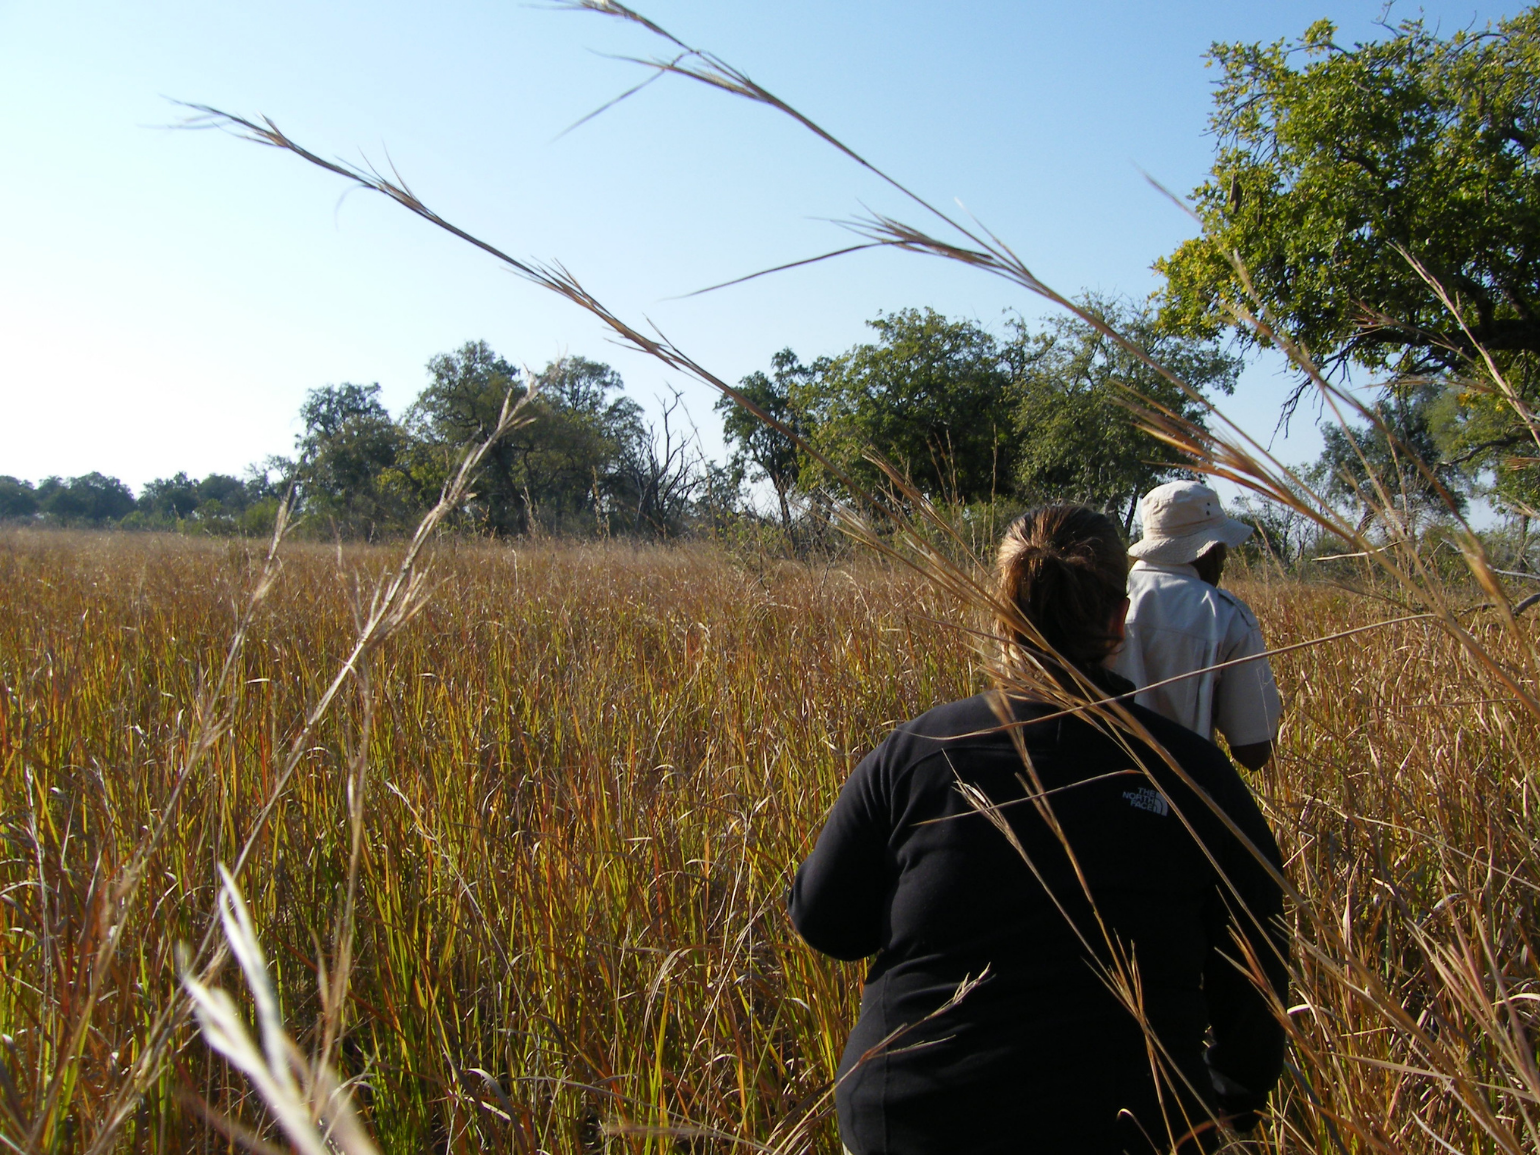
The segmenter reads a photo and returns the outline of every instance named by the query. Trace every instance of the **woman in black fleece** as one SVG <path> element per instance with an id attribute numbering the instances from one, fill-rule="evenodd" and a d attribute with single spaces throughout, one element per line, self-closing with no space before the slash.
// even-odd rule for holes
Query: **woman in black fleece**
<path id="1" fill-rule="evenodd" d="M 936 708 L 892 732 L 852 773 L 790 891 L 790 917 L 809 945 L 840 959 L 871 958 L 859 1017 L 845 1050 L 836 1097 L 842 1140 L 854 1155 L 984 1152 L 1100 1153 L 1194 1151 L 1213 1144 L 1216 1118 L 1239 1130 L 1250 1126 L 1281 1071 L 1284 1037 L 1273 1011 L 1249 973 L 1248 952 L 1281 999 L 1287 986 L 1280 889 L 1260 859 L 1278 866 L 1277 845 L 1243 782 L 1215 745 L 1149 711 L 1130 705 L 1133 715 L 1240 832 L 1244 841 L 1148 745 L 1116 740 L 1109 725 L 1037 700 L 988 694 Z M 1050 671 L 1069 662 L 1110 696 L 1133 689 L 1101 668 L 1122 635 L 1126 558 L 1115 525 L 1085 507 L 1057 506 L 1033 511 L 1011 524 L 996 560 L 1004 652 L 1031 651 Z M 1140 991 L 1147 1032 L 1107 985 L 1117 966 L 1111 938 Z M 1001 806 L 1020 851 L 963 797 L 964 784 Z M 1014 718 L 1044 798 L 1026 800 L 1028 773 L 997 708 Z M 982 975 L 985 981 L 938 1015 L 962 981 Z M 1050 806 L 1058 835 L 1039 808 Z"/>

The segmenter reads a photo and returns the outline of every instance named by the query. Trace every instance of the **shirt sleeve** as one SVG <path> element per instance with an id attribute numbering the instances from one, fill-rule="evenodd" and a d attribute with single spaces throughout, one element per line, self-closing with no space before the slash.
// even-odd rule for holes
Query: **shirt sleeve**
<path id="1" fill-rule="evenodd" d="M 1273 741 L 1276 737 L 1281 714 L 1281 701 L 1267 657 L 1258 657 L 1254 660 L 1218 671 L 1214 694 L 1214 722 L 1231 746 L 1244 746 Z M 1217 655 L 1217 661 L 1226 662 L 1266 653 L 1267 648 L 1255 619 L 1247 609 L 1237 604 Z"/>
<path id="2" fill-rule="evenodd" d="M 799 867 L 788 896 L 789 916 L 800 935 L 814 948 L 837 959 L 855 960 L 874 954 L 884 945 L 892 870 L 889 863 L 890 811 L 880 788 L 883 746 L 862 760 L 847 780 L 808 858 Z"/>

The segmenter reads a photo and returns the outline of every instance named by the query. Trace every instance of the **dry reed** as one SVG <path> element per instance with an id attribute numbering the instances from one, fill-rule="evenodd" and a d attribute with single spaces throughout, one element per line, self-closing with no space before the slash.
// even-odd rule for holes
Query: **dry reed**
<path id="1" fill-rule="evenodd" d="M 382 1148 L 487 1145 L 522 1150 L 671 1150 L 676 1140 L 640 1130 L 693 1128 L 695 1150 L 766 1144 L 798 1128 L 830 1079 L 855 1005 L 858 971 L 821 960 L 798 944 L 781 911 L 781 892 L 849 766 L 892 722 L 982 684 L 952 629 L 956 606 L 917 577 L 868 562 L 850 570 L 785 565 L 760 574 L 707 547 L 518 549 L 462 544 L 439 552 L 437 597 L 379 658 L 354 978 L 337 1060 Z M 1296 997 L 1294 1067 L 1269 1126 L 1285 1150 L 1441 1150 L 1422 1125 L 1463 1150 L 1502 1150 L 1377 1002 L 1387 994 L 1472 1069 L 1500 1116 L 1527 1102 L 1508 1074 L 1540 996 L 1530 932 L 1539 882 L 1529 777 L 1536 742 L 1505 701 L 1470 697 L 1470 660 L 1435 627 L 1416 621 L 1276 660 L 1290 709 L 1279 758 L 1256 782 L 1299 887 L 1378 977 L 1383 994 L 1339 981 L 1342 958 L 1305 952 Z M 0 665 L 6 696 L 0 731 L 9 846 L 4 876 L 9 922 L 0 1008 L 14 1088 L 4 1133 L 14 1142 L 38 1098 L 88 948 L 92 875 L 131 849 L 170 791 L 200 671 L 222 660 L 242 590 L 261 562 L 238 547 L 120 535 L 10 532 L 1 553 Z M 176 836 L 160 847 L 99 1010 L 60 1129 L 87 1147 L 155 1014 L 176 993 L 175 942 L 194 937 L 217 895 L 214 867 L 260 810 L 290 734 L 354 636 L 349 584 L 332 551 L 297 544 L 240 660 L 232 722 Z M 258 850 L 246 895 L 289 1020 L 303 1048 L 320 1049 L 318 974 L 348 875 L 347 766 L 361 706 L 355 700 L 320 730 Z M 267 1117 L 238 1074 L 196 1048 L 184 1023 L 170 1063 L 120 1137 L 123 1149 L 191 1149 L 211 1135 L 188 1096 L 254 1129 Z M 1343 593 L 1274 580 L 1241 586 L 1280 646 L 1378 619 L 1378 607 Z M 367 573 L 390 564 L 384 549 L 351 547 L 343 561 Z M 813 1125 L 813 1150 L 836 1150 L 827 1120 Z M 1507 634 L 1494 622 L 1480 630 L 1500 652 Z"/>
<path id="2" fill-rule="evenodd" d="M 474 545 L 439 551 L 436 598 L 376 661 L 376 715 L 349 1026 L 337 1051 L 383 1148 L 462 1140 L 579 1151 L 608 1123 L 691 1124 L 762 1138 L 814 1101 L 836 1058 L 857 975 L 808 956 L 780 915 L 782 889 L 852 757 L 889 724 L 968 686 L 967 655 L 937 644 L 942 605 L 913 581 L 870 567 L 859 573 L 789 566 L 758 577 L 709 552 L 609 549 L 515 551 Z M 5 869 L 12 919 L 3 1012 L 22 1119 L 36 1109 L 80 952 L 37 953 L 39 939 L 76 943 L 87 930 L 92 869 L 123 854 L 166 797 L 199 669 L 221 653 L 233 621 L 229 606 L 256 564 L 242 549 L 124 536 L 9 533 L 0 560 L 9 597 L 0 616 L 6 707 L 0 739 L 12 849 Z M 281 587 L 252 627 L 237 676 L 233 718 L 176 837 L 159 848 L 87 1049 L 65 1115 L 83 1144 L 108 1122 L 101 1114 L 158 1012 L 176 994 L 175 942 L 196 938 L 217 893 L 215 870 L 263 808 L 290 737 L 353 639 L 350 581 L 329 549 L 290 545 Z M 304 764 L 263 833 L 244 892 L 300 1044 L 319 1048 L 317 974 L 348 876 L 346 774 L 361 707 L 351 699 L 312 736 Z M 175 1101 L 178 1088 L 249 1124 L 261 1117 L 237 1076 L 193 1049 L 184 1023 L 169 1066 L 121 1142 L 176 1149 L 197 1142 L 202 1126 Z M 344 560 L 367 573 L 390 564 L 386 550 L 350 548 Z"/>

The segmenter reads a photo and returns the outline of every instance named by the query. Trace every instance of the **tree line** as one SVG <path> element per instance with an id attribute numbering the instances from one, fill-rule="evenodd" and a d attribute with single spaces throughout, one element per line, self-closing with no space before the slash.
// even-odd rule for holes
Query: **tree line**
<path id="1" fill-rule="evenodd" d="M 301 528 L 318 535 L 373 539 L 409 531 L 438 495 L 464 448 L 494 426 L 505 397 L 533 392 L 530 421 L 491 448 L 470 499 L 450 520 L 458 529 L 502 538 L 528 535 L 681 537 L 746 520 L 817 531 L 826 524 L 830 500 L 890 488 L 878 457 L 932 502 L 957 508 L 1078 500 L 1111 512 L 1129 531 L 1142 493 L 1181 472 L 1160 443 L 1138 429 L 1124 403 L 1134 393 L 1202 425 L 1204 401 L 1232 393 L 1243 362 L 1214 335 L 1176 334 L 1161 325 L 1156 306 L 1086 297 L 1084 303 L 1201 393 L 1187 393 L 1079 318 L 1059 318 L 1036 330 L 1014 318 L 998 337 L 976 321 L 947 317 L 931 309 L 906 309 L 869 321 L 874 339 L 806 363 L 789 347 L 739 383 L 738 392 L 782 427 L 771 426 L 726 396 L 716 402 L 729 455 L 724 465 L 709 461 L 676 396 L 650 421 L 611 366 L 579 356 L 558 360 L 530 378 L 479 340 L 429 360 L 427 386 L 397 419 L 382 404 L 380 385 L 346 383 L 311 389 L 302 406 L 294 456 L 268 458 L 239 477 L 216 473 L 198 480 L 181 473 L 149 482 L 137 496 L 120 480 L 96 472 L 37 484 L 0 476 L 0 519 L 59 525 L 254 535 L 271 532 L 281 498 L 289 494 Z M 1379 405 L 1388 430 L 1327 426 L 1324 453 L 1305 475 L 1348 502 L 1374 471 L 1404 480 L 1409 499 L 1435 516 L 1449 494 L 1460 508 L 1477 484 L 1477 464 L 1448 465 L 1442 446 L 1463 435 L 1446 387 L 1425 380 L 1416 390 L 1390 391 Z M 1396 463 L 1407 447 L 1435 467 L 1428 477 Z"/>
<path id="2" fill-rule="evenodd" d="M 702 455 L 676 397 L 665 404 L 657 420 L 648 420 L 611 366 L 582 357 L 566 357 L 529 376 L 478 340 L 428 362 L 429 383 L 398 420 L 379 401 L 379 387 L 347 384 L 312 390 L 302 407 L 297 460 L 269 462 L 271 470 L 293 476 L 300 513 L 331 532 L 369 537 L 408 529 L 436 499 L 465 448 L 495 426 L 506 396 L 518 400 L 532 392 L 528 411 L 533 419 L 493 445 L 478 476 L 473 497 L 453 518 L 461 528 L 502 537 L 530 534 L 680 536 L 710 512 L 720 473 Z"/>
<path id="3" fill-rule="evenodd" d="M 95 471 L 71 478 L 49 477 L 37 485 L 11 476 L 0 476 L 0 520 L 70 526 L 172 529 L 195 526 L 207 532 L 257 534 L 271 531 L 280 501 L 271 482 L 255 471 L 245 479 L 214 472 L 200 481 L 192 479 L 184 472 L 148 483 L 137 498 L 123 481 Z"/>
<path id="4" fill-rule="evenodd" d="M 302 405 L 295 456 L 267 459 L 241 479 L 216 473 L 197 481 L 183 473 L 150 482 L 137 497 L 121 481 L 97 473 L 30 484 L 0 478 L 0 517 L 60 524 L 247 534 L 270 531 L 280 497 L 292 490 L 296 513 L 317 533 L 368 538 L 406 531 L 435 500 L 465 446 L 494 425 L 505 397 L 532 392 L 529 422 L 493 446 L 457 523 L 462 529 L 497 536 L 528 535 L 678 537 L 730 519 L 759 519 L 766 493 L 774 496 L 767 518 L 785 528 L 824 518 L 829 497 L 849 496 L 850 488 L 882 488 L 886 480 L 867 453 L 876 452 L 924 495 L 943 504 L 1073 499 L 1113 509 L 1127 523 L 1139 494 L 1169 473 L 1158 444 L 1136 429 L 1118 400 L 1131 387 L 1199 420 L 1199 405 L 1081 321 L 1064 319 L 1037 331 L 1014 319 L 1000 338 L 975 321 L 949 318 L 931 309 L 906 309 L 872 320 L 873 340 L 805 364 L 788 348 L 739 384 L 743 395 L 782 421 L 778 431 L 724 397 L 718 403 L 730 456 L 724 466 L 708 460 L 676 397 L 651 421 L 612 367 L 583 357 L 566 357 L 529 376 L 478 340 L 428 362 L 428 385 L 398 418 L 386 411 L 378 386 L 347 383 L 312 389 Z M 1089 301 L 1202 389 L 1230 393 L 1241 364 L 1210 339 L 1174 338 L 1154 330 L 1152 313 L 1123 302 Z"/>
<path id="5" fill-rule="evenodd" d="M 450 521 L 463 530 L 501 536 L 533 533 L 676 536 L 687 532 L 719 502 L 713 491 L 724 483 L 722 472 L 705 459 L 675 397 L 650 421 L 610 366 L 581 357 L 564 358 L 530 377 L 478 340 L 428 362 L 429 384 L 398 419 L 383 406 L 379 384 L 344 383 L 311 389 L 300 409 L 301 431 L 292 457 L 273 457 L 249 468 L 244 479 L 216 473 L 197 481 L 183 473 L 150 482 L 137 497 L 122 481 L 97 473 L 37 484 L 0 476 L 0 518 L 63 525 L 254 534 L 270 532 L 281 500 L 289 495 L 300 526 L 322 535 L 370 539 L 408 531 L 437 498 L 466 447 L 495 425 L 506 396 L 518 400 L 532 391 L 529 422 L 491 447 L 471 497 Z"/>

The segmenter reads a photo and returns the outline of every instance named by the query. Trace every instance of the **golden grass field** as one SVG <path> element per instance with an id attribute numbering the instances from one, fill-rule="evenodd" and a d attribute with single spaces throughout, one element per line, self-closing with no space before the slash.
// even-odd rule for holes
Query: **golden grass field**
<path id="1" fill-rule="evenodd" d="M 118 880 L 166 803 L 262 561 L 261 545 L 132 535 L 0 530 L 0 816 L 4 823 L 0 1134 L 13 1150 L 225 1150 L 238 1126 L 283 1145 L 244 1077 L 210 1055 L 179 1003 L 177 944 L 200 942 L 215 910 L 218 872 L 258 832 L 240 881 L 300 1050 L 325 1047 L 318 973 L 335 964 L 349 853 L 348 767 L 363 767 L 363 828 L 351 985 L 334 1060 L 383 1151 L 839 1151 L 824 1094 L 858 1002 L 860 969 L 823 960 L 799 943 L 784 914 L 782 893 L 850 766 L 898 720 L 984 685 L 956 623 L 973 623 L 915 575 L 866 558 L 807 564 L 740 557 L 709 546 L 439 544 L 427 608 L 368 662 L 367 764 L 354 760 L 366 712 L 355 680 L 309 738 L 294 778 L 273 795 L 284 748 L 351 648 L 356 600 L 398 556 L 391 547 L 284 546 L 278 582 L 256 613 L 231 682 L 230 722 L 189 784 L 124 913 L 126 933 L 92 985 Z M 1535 729 L 1432 624 L 1418 621 L 1276 658 L 1287 711 L 1280 756 L 1253 782 L 1300 891 L 1291 1063 L 1258 1145 L 1288 1151 L 1535 1151 L 1536 893 Z M 1407 613 L 1364 596 L 1278 578 L 1236 581 L 1276 647 Z M 1499 658 L 1515 643 L 1480 613 L 1470 626 Z M 172 1011 L 164 1054 L 144 1053 L 167 1009 Z M 239 972 L 226 965 L 216 982 L 244 998 Z"/>

